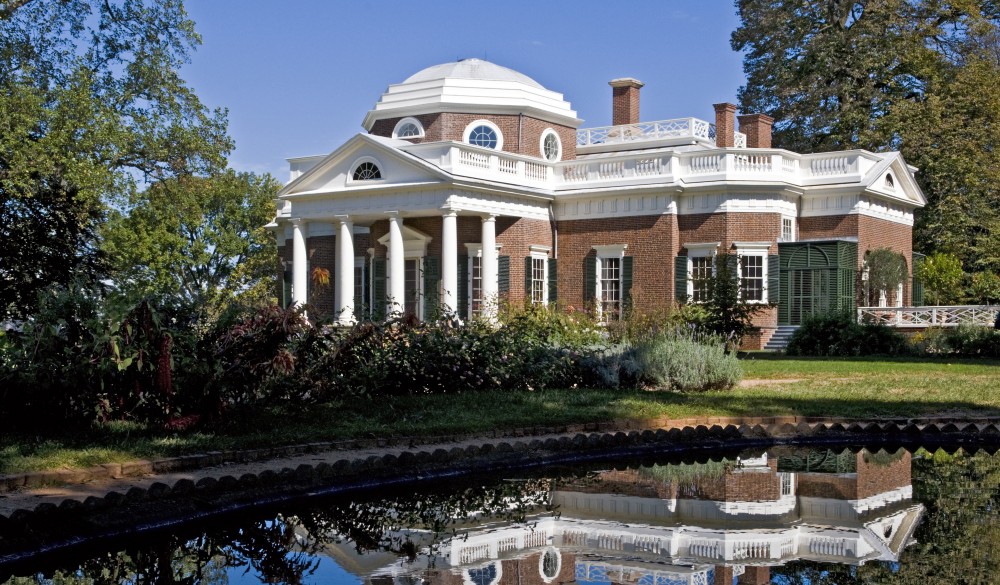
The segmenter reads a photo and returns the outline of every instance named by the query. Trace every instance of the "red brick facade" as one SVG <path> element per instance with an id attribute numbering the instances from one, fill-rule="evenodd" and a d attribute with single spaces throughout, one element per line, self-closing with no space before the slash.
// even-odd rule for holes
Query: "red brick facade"
<path id="1" fill-rule="evenodd" d="M 716 119 L 716 145 L 721 148 L 730 148 L 734 146 L 735 142 L 735 136 L 734 134 L 736 130 L 735 119 L 737 108 L 734 104 L 726 103 L 714 104 Z"/>
<path id="2" fill-rule="evenodd" d="M 610 81 L 612 92 L 612 125 L 627 125 L 640 123 L 640 90 L 643 84 L 637 80 L 629 78 L 623 78 Z"/>
<path id="3" fill-rule="evenodd" d="M 465 130 L 470 123 L 482 119 L 490 121 L 499 128 L 503 136 L 503 151 L 540 158 L 544 158 L 541 148 L 541 138 L 544 131 L 551 128 L 558 134 L 562 148 L 562 160 L 571 160 L 576 158 L 576 130 L 572 127 L 555 124 L 529 116 L 489 114 L 438 113 L 413 116 L 423 124 L 425 134 L 422 139 L 413 139 L 412 142 L 463 141 Z M 395 126 L 402 118 L 397 117 L 375 121 L 370 133 L 378 136 L 391 137 Z"/>

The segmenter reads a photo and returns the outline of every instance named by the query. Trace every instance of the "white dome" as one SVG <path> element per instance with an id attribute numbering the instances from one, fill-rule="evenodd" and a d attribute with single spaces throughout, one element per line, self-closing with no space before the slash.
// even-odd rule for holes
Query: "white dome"
<path id="1" fill-rule="evenodd" d="M 523 74 L 508 68 L 500 66 L 490 62 L 474 58 L 470 58 L 453 62 L 436 65 L 422 70 L 406 79 L 403 83 L 407 84 L 449 78 L 520 82 L 539 89 L 545 89 L 540 83 Z"/>
<path id="2" fill-rule="evenodd" d="M 432 66 L 413 74 L 401 83 L 389 86 L 363 121 L 364 128 L 370 131 L 377 120 L 446 112 L 478 114 L 524 114 L 565 126 L 578 127 L 581 123 L 570 103 L 564 100 L 562 94 L 546 89 L 536 81 L 521 73 L 480 59 L 465 59 Z"/>

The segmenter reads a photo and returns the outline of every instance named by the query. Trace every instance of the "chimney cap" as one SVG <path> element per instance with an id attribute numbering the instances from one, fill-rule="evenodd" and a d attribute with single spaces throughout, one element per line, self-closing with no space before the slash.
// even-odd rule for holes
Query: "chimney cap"
<path id="1" fill-rule="evenodd" d="M 621 78 L 617 78 L 610 81 L 609 85 L 615 88 L 622 87 L 631 87 L 640 88 L 644 86 L 644 83 L 634 78 L 628 77 Z"/>

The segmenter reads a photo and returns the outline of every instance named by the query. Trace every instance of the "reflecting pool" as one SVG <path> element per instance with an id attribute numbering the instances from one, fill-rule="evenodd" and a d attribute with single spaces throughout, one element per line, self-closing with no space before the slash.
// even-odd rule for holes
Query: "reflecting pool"
<path id="1" fill-rule="evenodd" d="M 668 585 L 918 583 L 998 583 L 1000 456 L 988 452 L 780 447 L 685 460 L 670 457 L 607 461 L 439 483 L 414 483 L 407 487 L 307 501 L 232 517 L 213 526 L 191 525 L 149 535 L 35 557 L 28 565 L 0 568 L 0 579 L 7 583 L 369 583 L 373 585 L 531 585 L 573 583 L 584 585 Z"/>

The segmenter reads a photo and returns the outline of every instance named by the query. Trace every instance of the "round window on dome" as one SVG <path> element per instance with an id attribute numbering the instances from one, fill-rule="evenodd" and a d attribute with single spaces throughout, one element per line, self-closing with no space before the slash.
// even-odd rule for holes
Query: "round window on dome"
<path id="1" fill-rule="evenodd" d="M 486 148 L 498 150 L 502 149 L 503 143 L 503 137 L 498 127 L 493 123 L 486 120 L 479 120 L 469 124 L 466 129 L 464 139 L 469 144 Z"/>
<path id="2" fill-rule="evenodd" d="M 561 142 L 557 133 L 553 129 L 549 128 L 542 133 L 540 149 L 542 154 L 545 159 L 551 162 L 560 161 L 562 152 Z"/>

